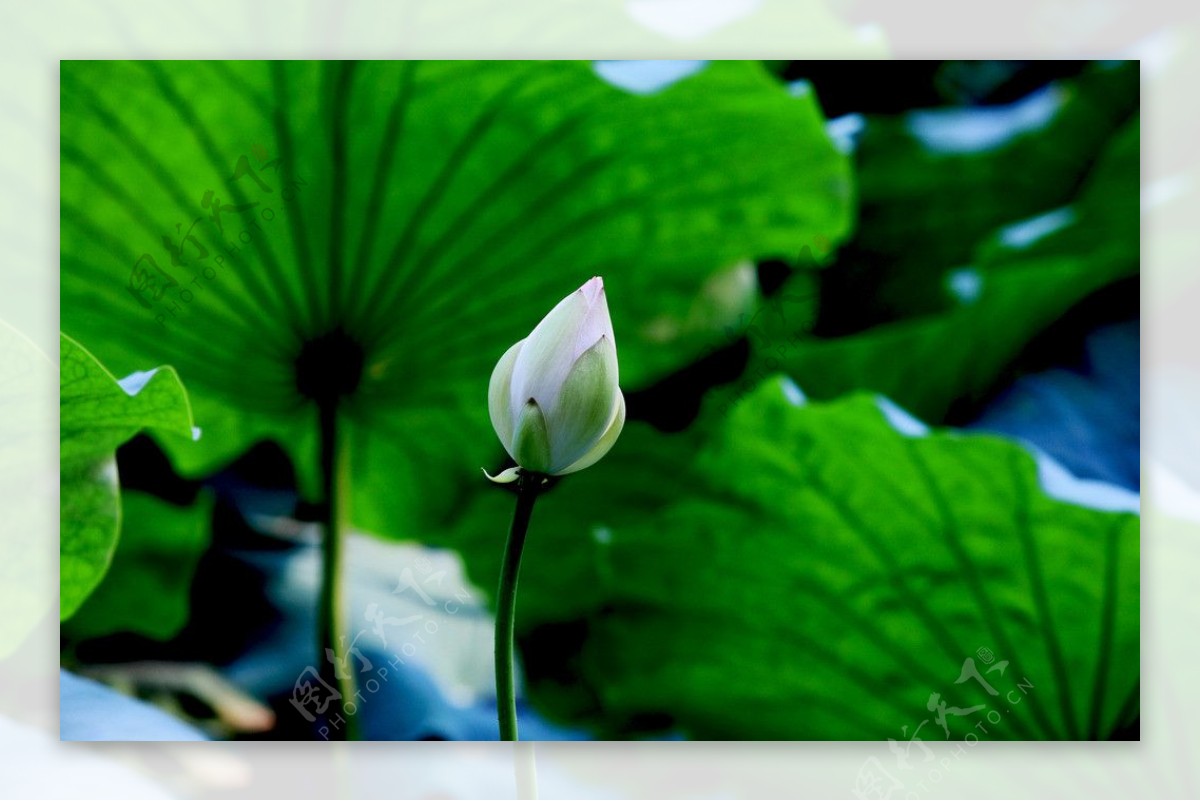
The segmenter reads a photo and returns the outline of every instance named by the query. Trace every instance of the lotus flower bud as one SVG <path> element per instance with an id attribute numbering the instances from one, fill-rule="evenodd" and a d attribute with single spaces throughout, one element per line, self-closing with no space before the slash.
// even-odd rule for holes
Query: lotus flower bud
<path id="1" fill-rule="evenodd" d="M 555 475 L 569 474 L 594 464 L 610 450 L 622 430 L 625 417 L 625 402 L 618 385 L 618 367 L 615 342 L 601 277 L 594 277 L 555 306 L 526 339 L 517 342 L 501 357 L 492 374 L 489 387 L 489 408 L 492 425 L 510 456 L 526 471 Z M 492 480 L 505 483 L 517 479 L 517 469 L 510 469 Z"/>

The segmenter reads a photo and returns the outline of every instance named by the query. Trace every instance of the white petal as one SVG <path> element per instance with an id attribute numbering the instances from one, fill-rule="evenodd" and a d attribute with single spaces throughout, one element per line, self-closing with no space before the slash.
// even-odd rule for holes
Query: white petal
<path id="1" fill-rule="evenodd" d="M 602 277 L 598 276 L 594 276 L 582 285 L 579 290 L 584 296 L 585 300 L 589 306 L 594 304 L 599 294 L 603 292 L 604 287 Z"/>
<path id="2" fill-rule="evenodd" d="M 601 278 L 597 277 L 592 279 L 580 289 L 589 304 L 578 333 L 574 348 L 574 354 L 576 358 L 594 345 L 603 337 L 608 337 L 615 347 L 615 338 L 606 299 L 606 295 Z"/>
<path id="3" fill-rule="evenodd" d="M 622 430 L 625 420 L 625 404 L 623 396 L 618 389 L 618 398 L 613 420 L 606 431 L 587 453 L 578 460 L 566 468 L 556 473 L 556 475 L 564 475 L 579 471 L 593 465 L 611 450 Z"/>
<path id="4" fill-rule="evenodd" d="M 512 456 L 520 466 L 532 471 L 540 473 L 548 472 L 551 466 L 551 455 L 549 439 L 544 415 L 536 401 L 531 399 L 523 405 L 520 416 L 516 424 L 513 437 Z"/>
<path id="5" fill-rule="evenodd" d="M 501 356 L 492 373 L 489 384 L 488 401 L 492 425 L 505 449 L 512 455 L 511 445 L 515 423 L 515 417 L 511 403 L 511 383 L 514 364 L 522 348 L 524 340 L 514 344 Z"/>
<path id="6" fill-rule="evenodd" d="M 578 289 L 558 303 L 525 340 L 525 344 L 514 365 L 510 400 L 512 409 L 519 410 L 532 397 L 544 408 L 551 408 L 574 360 L 573 348 L 587 309 L 584 293 Z"/>
<path id="7" fill-rule="evenodd" d="M 582 354 L 574 363 L 553 407 L 545 411 L 552 456 L 551 472 L 568 466 L 579 459 L 602 437 L 612 420 L 617 400 L 618 387 L 615 374 L 616 361 L 615 350 L 610 340 L 603 336 L 597 343 Z"/>

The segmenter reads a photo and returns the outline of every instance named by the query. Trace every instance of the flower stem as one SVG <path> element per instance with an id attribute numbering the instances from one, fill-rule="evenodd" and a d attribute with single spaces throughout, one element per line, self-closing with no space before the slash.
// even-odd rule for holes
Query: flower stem
<path id="1" fill-rule="evenodd" d="M 331 739 L 357 739 L 358 728 L 356 717 L 346 714 L 346 701 L 354 701 L 356 689 L 344 628 L 345 616 L 343 582 L 344 541 L 342 528 L 346 487 L 343 449 L 338 438 L 337 401 L 319 403 L 320 432 L 320 463 L 323 494 L 325 498 L 322 546 L 322 578 L 318 614 L 318 637 L 320 672 L 321 678 L 341 694 L 331 702 L 327 716 L 328 733 Z"/>
<path id="2" fill-rule="evenodd" d="M 518 741 L 516 705 L 513 675 L 513 650 L 516 595 L 521 556 L 534 504 L 542 482 L 541 474 L 522 471 L 517 483 L 517 503 L 505 548 L 498 589 L 495 640 L 495 668 L 497 705 L 500 739 L 506 741 Z"/>

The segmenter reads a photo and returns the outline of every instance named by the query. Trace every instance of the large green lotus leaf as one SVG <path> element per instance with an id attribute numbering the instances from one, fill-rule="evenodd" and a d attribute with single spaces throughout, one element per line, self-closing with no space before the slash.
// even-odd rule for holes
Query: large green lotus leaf
<path id="1" fill-rule="evenodd" d="M 984 398 L 1022 348 L 1086 296 L 1122 278 L 1136 275 L 1139 268 L 1139 121 L 1135 117 L 1113 137 L 1072 204 L 998 230 L 978 243 L 973 264 L 952 273 L 949 284 L 960 297 L 953 309 L 881 325 L 856 334 L 826 339 L 784 334 L 763 324 L 750 331 L 755 353 L 746 377 L 748 385 L 775 370 L 784 369 L 813 397 L 825 399 L 862 388 L 885 394 L 925 420 L 940 421 L 957 402 L 971 405 Z"/>
<path id="2" fill-rule="evenodd" d="M 867 116 L 855 134 L 855 159 L 859 184 L 860 222 L 845 259 L 822 276 L 843 290 L 846 304 L 837 323 L 844 325 L 863 316 L 878 320 L 944 309 L 955 300 L 945 287 L 945 274 L 970 262 L 978 242 L 996 228 L 1072 203 L 1080 186 L 1116 131 L 1137 113 L 1139 101 L 1139 66 L 1136 61 L 1092 65 L 1078 78 L 1057 82 L 1008 106 L 926 109 L 895 116 Z"/>
<path id="3" fill-rule="evenodd" d="M 161 640 L 172 638 L 188 620 L 191 584 L 197 563 L 210 542 L 212 498 L 205 493 L 198 502 L 186 507 L 176 506 L 144 493 L 126 491 L 121 498 L 121 530 L 109 570 L 72 618 L 63 625 L 64 634 L 76 640 L 124 632 L 130 632 Z"/>
<path id="4" fill-rule="evenodd" d="M 551 490 L 535 508 L 521 576 L 517 620 L 535 696 L 560 710 L 589 715 L 608 733 L 649 720 L 701 738 L 905 739 L 924 719 L 923 740 L 945 739 L 928 705 L 933 692 L 950 707 L 985 709 L 946 718 L 954 740 L 973 730 L 983 739 L 1107 737 L 1137 715 L 1139 666 L 1139 522 L 1135 514 L 1094 510 L 1047 496 L 1034 457 L 1017 445 L 997 437 L 921 431 L 912 417 L 895 423 L 896 408 L 860 394 L 827 404 L 805 403 L 793 384 L 773 378 L 741 400 L 720 424 L 679 436 L 659 435 L 635 423 L 601 464 Z M 500 539 L 513 498 L 499 491 L 469 507 L 447 540 L 463 550 L 475 581 L 487 587 L 495 581 Z M 968 659 L 999 696 L 969 676 L 957 684 Z M 567 664 L 555 650 L 557 637 L 582 654 Z M 1107 508 L 1136 508 L 1135 498 L 1123 496 Z"/>
<path id="5" fill-rule="evenodd" d="M 509 345 L 525 335 L 555 303 L 595 273 L 605 276 L 625 386 L 633 388 L 679 366 L 722 339 L 725 319 L 678 337 L 646 322 L 701 306 L 711 279 L 747 258 L 828 250 L 850 227 L 849 160 L 829 141 L 815 97 L 789 94 L 756 63 L 719 62 L 654 93 L 633 93 L 607 84 L 587 63 L 461 62 L 158 62 L 124 63 L 65 62 L 62 67 L 62 322 L 118 369 L 166 361 L 185 374 L 205 437 L 197 449 L 171 449 L 178 468 L 189 473 L 211 470 L 259 439 L 275 438 L 293 453 L 306 495 L 317 495 L 314 387 L 345 392 L 341 408 L 352 473 L 351 520 L 367 530 L 413 535 L 426 517 L 449 510 L 464 482 L 498 453 L 484 402 L 490 368 Z M 300 392 L 297 363 L 302 352 L 311 368 Z"/>
<path id="6" fill-rule="evenodd" d="M 60 336 L 60 618 L 69 619 L 102 579 L 110 564 L 117 540 L 120 516 L 119 484 L 114 453 L 117 447 L 143 429 L 158 431 L 190 444 L 193 438 L 192 418 L 187 396 L 174 370 L 168 367 L 133 374 L 120 382 L 84 348 L 67 335 Z"/>
<path id="7" fill-rule="evenodd" d="M 35 533 L 52 530 L 54 501 L 57 487 L 57 472 L 51 452 L 44 444 L 54 435 L 55 411 L 47 397 L 54 391 L 54 365 L 40 349 L 23 334 L 0 319 L 0 495 L 4 532 L 0 537 L 0 610 L 0 660 L 17 650 L 23 640 L 51 606 L 52 588 L 43 584 L 54 570 L 46 549 Z"/>

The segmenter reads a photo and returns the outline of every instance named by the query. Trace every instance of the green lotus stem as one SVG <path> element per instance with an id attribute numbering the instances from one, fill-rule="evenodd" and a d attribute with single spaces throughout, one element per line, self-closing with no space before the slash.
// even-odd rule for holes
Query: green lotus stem
<path id="1" fill-rule="evenodd" d="M 505 547 L 497 596 L 497 607 L 495 637 L 495 666 L 497 711 L 501 741 L 518 741 L 518 732 L 513 667 L 515 608 L 521 557 L 534 504 L 544 477 L 534 472 L 522 471 L 517 481 L 517 503 Z"/>
<path id="2" fill-rule="evenodd" d="M 342 447 L 338 437 L 337 402 L 319 403 L 320 431 L 320 463 L 324 499 L 322 579 L 318 613 L 318 639 L 322 679 L 342 694 L 329 707 L 330 737 L 336 739 L 358 739 L 357 717 L 346 714 L 346 702 L 355 700 L 356 684 L 346 651 L 344 591 L 342 579 L 344 556 L 343 522 L 346 486 L 346 466 Z M 334 654 L 341 670 L 329 656 Z"/>

